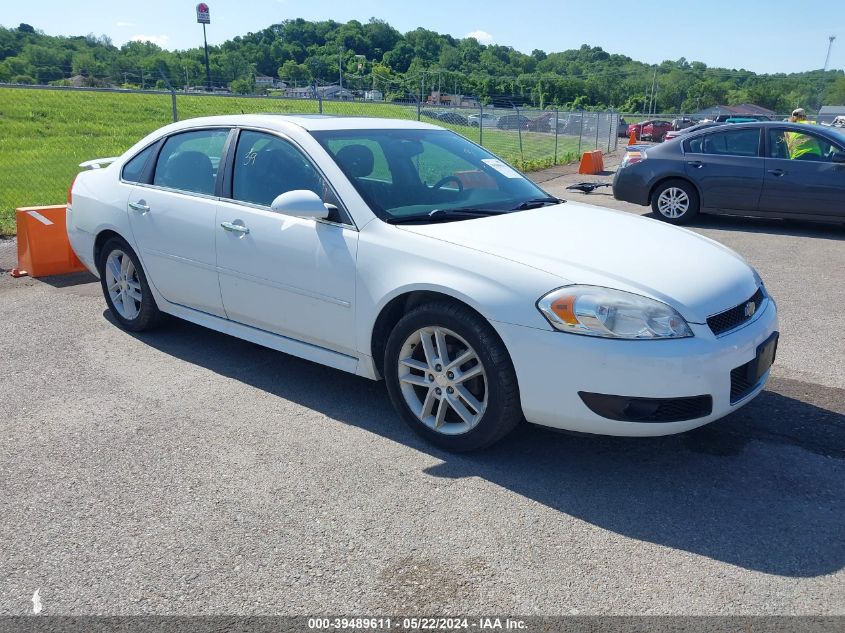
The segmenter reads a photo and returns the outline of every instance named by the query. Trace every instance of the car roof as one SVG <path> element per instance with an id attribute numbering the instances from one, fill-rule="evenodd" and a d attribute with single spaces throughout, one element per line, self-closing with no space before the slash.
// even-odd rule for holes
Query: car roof
<path id="1" fill-rule="evenodd" d="M 189 119 L 174 125 L 171 129 L 185 129 L 209 126 L 243 126 L 269 128 L 283 131 L 292 125 L 308 131 L 376 129 L 442 129 L 437 126 L 415 120 L 371 117 L 339 116 L 312 114 L 290 115 L 268 113 L 259 114 L 224 115 Z"/>

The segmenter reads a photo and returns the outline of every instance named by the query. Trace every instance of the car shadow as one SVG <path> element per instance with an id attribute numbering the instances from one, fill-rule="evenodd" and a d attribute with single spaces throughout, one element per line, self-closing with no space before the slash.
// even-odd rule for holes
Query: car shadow
<path id="1" fill-rule="evenodd" d="M 413 434 L 392 410 L 384 385 L 312 363 L 172 318 L 163 328 L 133 336 L 162 352 L 436 457 L 442 462 L 425 471 L 432 476 L 447 478 L 479 477 L 553 509 L 624 536 L 704 556 L 750 570 L 791 577 L 811 577 L 838 572 L 845 564 L 845 540 L 842 529 L 845 522 L 845 391 L 774 377 L 766 390 L 746 407 L 718 422 L 685 434 L 659 438 L 619 438 L 561 433 L 524 424 L 515 433 L 488 450 L 467 454 L 452 454 L 432 447 Z"/>
<path id="2" fill-rule="evenodd" d="M 845 218 L 839 223 L 826 223 L 789 219 L 771 219 L 709 214 L 701 214 L 686 228 L 698 228 L 722 231 L 754 233 L 762 233 L 798 237 L 806 237 L 841 241 L 845 239 Z"/>

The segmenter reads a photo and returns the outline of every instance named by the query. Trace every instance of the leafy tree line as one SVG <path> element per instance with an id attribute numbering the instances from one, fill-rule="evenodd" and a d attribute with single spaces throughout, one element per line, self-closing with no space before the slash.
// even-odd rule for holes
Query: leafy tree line
<path id="1" fill-rule="evenodd" d="M 212 83 L 242 93 L 258 93 L 266 89 L 255 85 L 255 74 L 277 77 L 292 85 L 336 83 L 342 73 L 345 87 L 358 90 L 377 87 L 389 99 L 416 98 L 432 90 L 476 96 L 486 103 L 528 104 L 539 107 L 602 109 L 610 107 L 627 112 L 690 112 L 718 104 L 754 103 L 783 113 L 799 105 L 813 110 L 823 104 L 845 104 L 845 75 L 842 70 L 763 75 L 744 70 L 715 68 L 682 59 L 650 65 L 585 44 L 578 49 L 549 53 L 536 49 L 528 55 L 505 45 L 485 45 L 472 38 L 459 39 L 422 28 L 403 34 L 384 21 L 374 18 L 367 22 L 287 20 L 209 48 Z M 49 36 L 24 23 L 15 28 L 0 28 L 0 82 L 61 85 L 74 76 L 76 84 L 153 88 L 205 85 L 203 48 L 171 52 L 149 42 L 130 42 L 117 48 L 107 36 Z"/>

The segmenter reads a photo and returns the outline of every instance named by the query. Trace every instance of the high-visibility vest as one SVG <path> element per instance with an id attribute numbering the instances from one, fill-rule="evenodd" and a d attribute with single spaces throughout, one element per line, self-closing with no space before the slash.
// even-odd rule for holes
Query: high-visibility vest
<path id="1" fill-rule="evenodd" d="M 794 160 L 806 155 L 810 154 L 821 157 L 822 155 L 822 149 L 815 137 L 798 132 L 786 132 L 785 139 L 790 159 Z M 800 123 L 809 124 L 814 124 L 814 122 L 806 121 Z"/>

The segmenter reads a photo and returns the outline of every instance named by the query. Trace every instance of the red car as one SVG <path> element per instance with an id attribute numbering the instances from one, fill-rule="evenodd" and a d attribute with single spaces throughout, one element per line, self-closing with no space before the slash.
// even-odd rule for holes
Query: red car
<path id="1" fill-rule="evenodd" d="M 631 132 L 635 132 L 637 140 L 650 140 L 656 142 L 662 141 L 666 133 L 672 129 L 672 123 L 660 120 L 649 120 L 644 122 L 630 124 L 628 127 L 628 135 L 630 136 Z"/>

